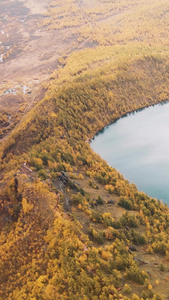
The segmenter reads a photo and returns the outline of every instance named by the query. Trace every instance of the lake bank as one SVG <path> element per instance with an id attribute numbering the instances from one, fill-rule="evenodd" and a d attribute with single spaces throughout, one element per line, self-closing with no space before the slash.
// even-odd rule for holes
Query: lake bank
<path id="1" fill-rule="evenodd" d="M 138 189 L 143 191 L 150 196 L 161 199 L 166 203 L 169 204 L 169 180 L 167 180 L 169 177 L 169 136 L 166 131 L 169 127 L 169 103 L 163 103 L 152 106 L 126 115 L 110 125 L 96 135 L 90 144 L 92 149 L 96 152 L 112 166 L 116 168 L 119 172 L 123 174 L 125 178 L 137 185 Z"/>

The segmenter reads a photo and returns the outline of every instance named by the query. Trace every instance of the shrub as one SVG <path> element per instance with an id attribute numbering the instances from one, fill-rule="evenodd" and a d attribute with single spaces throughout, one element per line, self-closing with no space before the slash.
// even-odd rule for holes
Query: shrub
<path id="1" fill-rule="evenodd" d="M 130 294 L 131 292 L 131 287 L 127 284 L 125 284 L 124 289 L 124 293 L 126 294 Z"/>
<path id="2" fill-rule="evenodd" d="M 165 267 L 161 262 L 160 267 L 160 271 L 163 272 L 165 271 Z"/>
<path id="3" fill-rule="evenodd" d="M 66 166 L 65 168 L 64 164 L 61 163 L 57 165 L 57 171 L 59 172 L 63 171 L 66 172 Z"/>
<path id="4" fill-rule="evenodd" d="M 80 194 L 82 193 L 77 193 L 79 194 L 73 194 L 71 197 L 71 203 L 75 205 L 82 204 L 84 200 L 84 197 Z"/>
<path id="5" fill-rule="evenodd" d="M 122 225 L 120 221 L 112 221 L 111 226 L 116 229 L 118 229 L 122 228 Z"/>
<path id="6" fill-rule="evenodd" d="M 93 222 L 100 223 L 104 220 L 103 219 L 102 215 L 98 212 L 93 210 L 91 214 L 91 219 Z"/>
<path id="7" fill-rule="evenodd" d="M 100 196 L 99 195 L 96 201 L 98 202 L 96 203 L 100 205 L 104 204 L 104 201 L 102 197 Z"/>
<path id="8" fill-rule="evenodd" d="M 31 163 L 34 167 L 35 165 L 36 170 L 38 171 L 43 168 L 43 163 L 42 159 L 34 157 L 31 161 Z"/>
<path id="9" fill-rule="evenodd" d="M 75 165 L 75 162 L 73 156 L 69 153 L 64 153 L 62 150 L 61 155 L 62 160 L 66 162 L 72 164 L 70 165 Z"/>
<path id="10" fill-rule="evenodd" d="M 136 265 L 132 265 L 129 269 L 126 270 L 126 275 L 127 273 L 126 277 L 131 280 L 132 280 L 137 283 L 143 285 L 145 281 L 145 280 L 148 276 L 146 272 L 140 270 Z"/>
<path id="11" fill-rule="evenodd" d="M 159 241 L 154 243 L 153 242 L 152 247 L 155 253 L 166 254 L 167 246 L 167 245 L 164 241 L 160 242 Z"/>
<path id="12" fill-rule="evenodd" d="M 146 299 L 148 299 L 153 298 L 154 294 L 153 290 L 151 288 L 150 290 L 144 291 L 142 291 L 141 296 L 141 298 Z"/>
<path id="13" fill-rule="evenodd" d="M 96 185 L 94 181 L 90 180 L 89 181 L 89 186 L 95 189 L 99 189 L 98 185 Z"/>
<path id="14" fill-rule="evenodd" d="M 102 232 L 98 232 L 92 227 L 90 227 L 89 232 L 89 233 L 93 240 L 94 240 L 99 244 L 103 244 L 104 242 L 103 233 Z"/>
<path id="15" fill-rule="evenodd" d="M 112 239 L 119 238 L 120 233 L 119 232 L 118 230 L 111 227 L 108 227 L 104 232 L 105 238 L 111 240 Z"/>
<path id="16" fill-rule="evenodd" d="M 38 178 L 39 176 L 42 180 L 46 180 L 47 176 L 45 171 L 46 170 L 43 169 L 39 170 L 38 175 Z"/>
<path id="17" fill-rule="evenodd" d="M 26 198 L 23 198 L 22 201 L 22 207 L 24 214 L 26 214 L 30 212 L 33 208 L 33 204 L 29 203 Z"/>
<path id="18" fill-rule="evenodd" d="M 79 179 L 83 180 L 84 178 L 82 174 L 79 174 Z"/>
<path id="19" fill-rule="evenodd" d="M 145 245 L 147 242 L 146 236 L 143 234 L 141 234 L 137 232 L 134 230 L 132 230 L 132 234 L 133 242 L 137 245 Z"/>
<path id="20" fill-rule="evenodd" d="M 124 226 L 128 226 L 134 228 L 138 227 L 139 226 L 139 222 L 135 216 L 127 213 L 123 215 L 120 219 L 121 224 Z"/>
<path id="21" fill-rule="evenodd" d="M 43 162 L 44 165 L 48 165 L 48 161 L 52 159 L 51 158 L 48 153 L 46 154 L 47 153 L 43 153 L 41 156 L 41 158 Z"/>
<path id="22" fill-rule="evenodd" d="M 130 200 L 127 200 L 123 198 L 122 197 L 118 203 L 118 205 L 128 210 L 132 210 L 132 204 Z"/>
<path id="23" fill-rule="evenodd" d="M 112 217 L 110 216 L 106 216 L 104 213 L 103 218 L 103 220 L 105 227 L 109 227 L 110 226 L 115 228 L 117 228 L 113 226 L 113 222 L 114 224 Z"/>

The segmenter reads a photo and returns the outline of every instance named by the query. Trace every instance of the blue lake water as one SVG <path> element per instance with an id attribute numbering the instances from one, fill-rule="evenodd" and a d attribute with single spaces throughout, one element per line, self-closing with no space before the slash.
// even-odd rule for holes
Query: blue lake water
<path id="1" fill-rule="evenodd" d="M 150 107 L 140 111 L 131 114 L 118 120 L 104 129 L 104 130 L 96 135 L 90 144 L 92 149 L 97 153 L 113 167 L 117 169 L 126 179 L 135 184 L 140 191 L 143 191 L 149 195 L 158 199 L 162 199 L 164 203 L 169 204 L 169 103 L 165 103 Z"/>

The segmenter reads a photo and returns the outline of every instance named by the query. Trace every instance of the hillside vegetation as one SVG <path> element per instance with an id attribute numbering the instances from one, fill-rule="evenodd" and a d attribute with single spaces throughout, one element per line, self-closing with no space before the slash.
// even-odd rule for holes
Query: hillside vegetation
<path id="1" fill-rule="evenodd" d="M 0 255 L 0 299 L 20 300 L 89 299 L 93 300 L 120 299 L 151 299 L 155 300 L 168 299 L 169 263 L 169 210 L 167 206 L 139 191 L 134 184 L 130 184 L 118 171 L 112 168 L 90 149 L 89 141 L 97 132 L 126 113 L 168 100 L 169 72 L 168 47 L 165 31 L 167 27 L 167 1 L 160 2 L 130 1 L 100 1 L 92 2 L 98 4 L 97 8 L 85 1 L 79 2 L 70 0 L 59 6 L 57 0 L 53 2 L 43 25 L 49 30 L 66 26 L 75 27 L 81 39 L 88 37 L 91 42 L 97 42 L 94 47 L 78 50 L 60 58 L 60 66 L 51 76 L 50 81 L 43 83 L 46 90 L 45 98 L 35 106 L 3 142 L 0 149 L 1 164 L 0 169 Z M 102 18 L 123 12 L 123 18 L 118 20 L 119 40 L 116 33 L 108 33 L 109 43 L 100 43 L 100 35 L 95 32 L 99 40 L 95 40 L 93 33 L 89 33 L 83 28 L 85 20 L 74 7 L 79 5 L 80 12 L 84 4 L 89 5 L 85 10 L 89 20 L 94 23 Z M 68 21 L 71 8 L 75 15 L 74 25 Z M 158 34 L 150 37 L 150 31 L 158 27 Z M 139 22 L 145 26 L 138 30 Z M 137 32 L 137 38 L 130 37 Z M 159 42 L 159 36 L 161 36 L 162 48 Z M 104 30 L 103 38 L 107 37 Z M 113 26 L 108 24 L 106 28 Z"/>

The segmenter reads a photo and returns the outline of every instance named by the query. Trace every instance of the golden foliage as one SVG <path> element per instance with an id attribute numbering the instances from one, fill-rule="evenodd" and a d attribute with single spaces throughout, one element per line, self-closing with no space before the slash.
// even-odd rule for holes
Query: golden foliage
<path id="1" fill-rule="evenodd" d="M 26 214 L 30 212 L 33 208 L 33 204 L 29 203 L 28 202 L 26 198 L 23 198 L 22 201 L 22 206 L 24 214 Z"/>
<path id="2" fill-rule="evenodd" d="M 91 150 L 88 142 L 98 131 L 127 113 L 168 99 L 169 72 L 167 28 L 168 2 L 150 1 L 121 1 L 101 0 L 83 8 L 80 2 L 68 0 L 58 4 L 57 0 L 50 4 L 49 10 L 41 25 L 49 29 L 62 30 L 69 27 L 81 42 L 88 42 L 97 47 L 74 51 L 67 57 L 60 58 L 60 68 L 51 75 L 52 80 L 47 84 L 48 90 L 44 98 L 26 117 L 6 140 L 1 147 L 1 182 L 0 205 L 5 214 L 3 227 L 0 236 L 0 282 L 2 286 L 0 293 L 1 299 L 50 299 L 101 299 L 122 299 L 118 291 L 121 287 L 123 294 L 131 291 L 126 279 L 144 285 L 150 293 L 153 285 L 147 278 L 148 274 L 139 267 L 133 255 L 128 251 L 131 244 L 146 244 L 145 249 L 149 254 L 160 254 L 167 263 L 169 250 L 168 228 L 169 224 L 169 209 L 158 201 L 140 192 Z M 123 209 L 118 207 L 121 211 L 128 207 L 131 211 L 122 215 L 112 217 L 112 209 L 105 212 L 107 202 L 97 194 L 98 190 L 108 197 L 108 193 L 122 204 Z M 138 300 L 142 290 L 138 287 L 138 295 L 133 294 L 132 299 Z M 14 172 L 17 172 L 18 191 L 14 184 Z M 25 160 L 31 169 L 25 169 Z M 61 176 L 65 176 L 66 184 L 61 180 Z M 104 17 L 110 17 L 104 25 Z M 65 203 L 70 205 L 66 210 Z M 38 175 L 43 180 L 37 179 Z M 159 298 L 154 294 L 154 299 Z M 93 195 L 99 196 L 94 199 Z"/>

